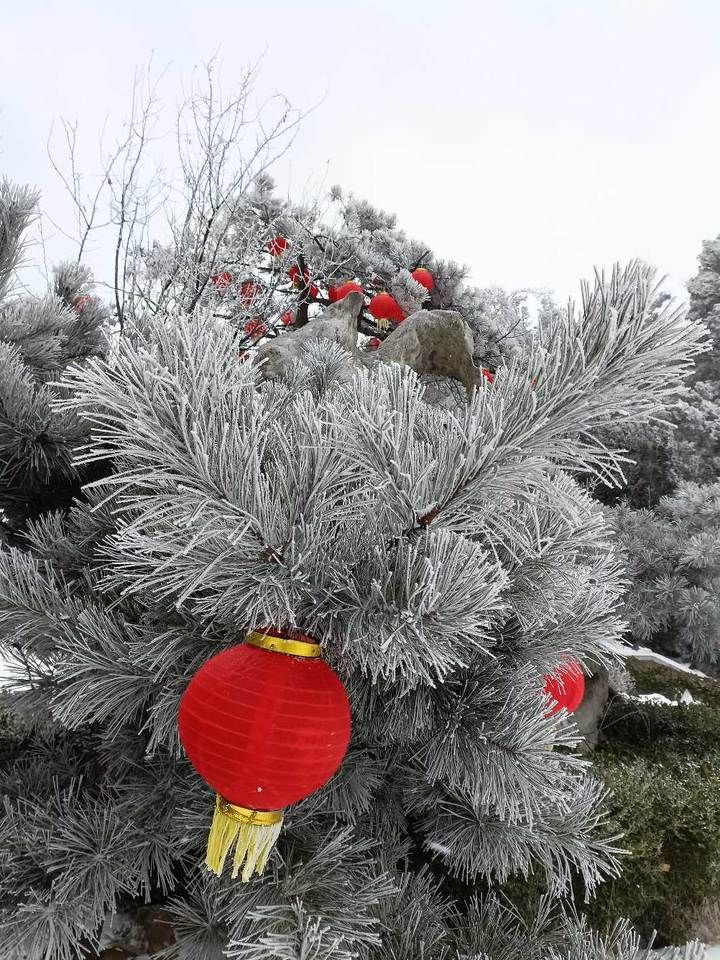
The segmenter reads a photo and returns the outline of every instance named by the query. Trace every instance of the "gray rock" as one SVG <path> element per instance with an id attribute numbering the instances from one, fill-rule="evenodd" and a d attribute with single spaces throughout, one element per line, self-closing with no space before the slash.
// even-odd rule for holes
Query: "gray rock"
<path id="1" fill-rule="evenodd" d="M 597 746 L 599 726 L 606 707 L 609 695 L 609 684 L 607 671 L 602 667 L 598 666 L 590 677 L 586 677 L 585 693 L 581 706 L 573 713 L 573 720 L 584 740 L 579 744 L 579 749 L 586 751 L 591 751 Z"/>
<path id="2" fill-rule="evenodd" d="M 379 360 L 392 361 L 407 365 L 420 374 L 433 374 L 451 378 L 463 384 L 469 397 L 480 380 L 480 372 L 473 362 L 473 338 L 469 327 L 457 311 L 421 310 L 409 317 L 390 334 L 377 350 L 376 355 Z"/>
<path id="3" fill-rule="evenodd" d="M 297 330 L 293 330 L 261 345 L 258 350 L 254 361 L 255 365 L 261 365 L 262 377 L 267 380 L 277 379 L 300 353 L 302 346 L 309 341 L 317 339 L 327 339 L 338 343 L 353 355 L 357 355 L 357 318 L 362 307 L 363 299 L 359 293 L 352 292 L 342 300 L 329 306 L 320 316 L 313 318 L 306 324 Z"/>

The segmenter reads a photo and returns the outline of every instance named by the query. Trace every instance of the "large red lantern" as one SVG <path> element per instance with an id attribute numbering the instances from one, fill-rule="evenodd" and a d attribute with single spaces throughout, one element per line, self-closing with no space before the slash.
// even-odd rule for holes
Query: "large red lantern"
<path id="1" fill-rule="evenodd" d="M 570 659 L 561 665 L 552 673 L 544 677 L 544 692 L 549 695 L 553 702 L 546 716 L 551 716 L 563 708 L 569 713 L 575 712 L 583 700 L 585 689 L 585 678 L 580 664 L 575 659 Z"/>
<path id="2" fill-rule="evenodd" d="M 390 294 L 383 292 L 374 296 L 370 301 L 368 306 L 368 310 L 375 320 L 378 327 L 382 329 L 386 329 L 391 321 L 397 325 L 405 319 L 405 315 L 398 303 Z"/>
<path id="3" fill-rule="evenodd" d="M 224 650 L 203 664 L 190 681 L 180 701 L 178 717 L 179 737 L 191 764 L 204 781 L 216 791 L 216 804 L 208 841 L 206 866 L 220 876 L 229 851 L 235 846 L 232 876 L 236 877 L 240 868 L 243 883 L 262 871 L 281 830 L 284 808 L 306 797 L 324 785 L 338 769 L 350 740 L 350 711 L 347 696 L 339 678 L 321 658 L 321 647 L 311 638 L 295 632 L 264 629 L 248 633 L 245 643 Z"/>
<path id="4" fill-rule="evenodd" d="M 428 291 L 432 290 L 434 286 L 434 279 L 429 271 L 426 268 L 420 267 L 411 272 L 411 276 Z"/>

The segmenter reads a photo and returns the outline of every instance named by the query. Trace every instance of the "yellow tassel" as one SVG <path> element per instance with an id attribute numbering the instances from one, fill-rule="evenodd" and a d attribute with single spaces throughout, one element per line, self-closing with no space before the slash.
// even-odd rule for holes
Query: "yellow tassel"
<path id="1" fill-rule="evenodd" d="M 218 794 L 208 840 L 206 866 L 217 875 L 221 876 L 227 855 L 235 844 L 232 878 L 236 878 L 242 866 L 241 880 L 245 883 L 249 881 L 253 873 L 262 874 L 269 855 L 276 843 L 282 828 L 283 818 L 282 811 L 258 811 L 228 803 Z"/>

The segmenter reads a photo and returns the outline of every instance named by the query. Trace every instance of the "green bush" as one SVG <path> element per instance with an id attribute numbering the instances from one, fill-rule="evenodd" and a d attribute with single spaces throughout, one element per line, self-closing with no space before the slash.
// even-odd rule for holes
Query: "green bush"
<path id="1" fill-rule="evenodd" d="M 657 929 L 659 945 L 682 942 L 693 935 L 692 922 L 704 902 L 720 895 L 720 684 L 633 659 L 628 664 L 640 692 L 658 692 L 676 701 L 686 688 L 699 704 L 672 706 L 613 697 L 601 727 L 601 741 L 593 757 L 596 775 L 611 788 L 611 828 L 624 835 L 621 844 L 629 851 L 621 877 L 604 884 L 588 911 L 597 927 L 610 927 L 618 916 L 627 916 L 645 936 Z"/>

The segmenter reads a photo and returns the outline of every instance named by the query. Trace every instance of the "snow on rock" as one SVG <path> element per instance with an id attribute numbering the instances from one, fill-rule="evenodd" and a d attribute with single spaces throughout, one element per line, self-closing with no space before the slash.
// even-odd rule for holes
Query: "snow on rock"
<path id="1" fill-rule="evenodd" d="M 620 642 L 610 642 L 605 645 L 607 650 L 624 658 L 632 657 L 637 659 L 656 662 L 674 670 L 692 674 L 707 679 L 712 679 L 702 672 L 676 660 L 658 653 L 646 647 L 633 647 Z"/>
<path id="2" fill-rule="evenodd" d="M 652 703 L 658 705 L 670 705 L 670 706 L 699 704 L 700 701 L 695 700 L 689 690 L 685 689 L 678 700 L 670 699 L 659 693 L 652 693 L 633 695 L 624 693 L 620 695 L 625 699 L 640 702 Z"/>

